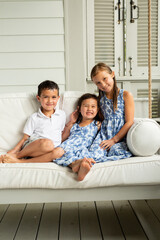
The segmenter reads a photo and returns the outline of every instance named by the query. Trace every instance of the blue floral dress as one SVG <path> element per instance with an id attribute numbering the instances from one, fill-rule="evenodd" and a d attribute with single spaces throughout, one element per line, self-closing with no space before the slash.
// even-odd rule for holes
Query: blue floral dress
<path id="1" fill-rule="evenodd" d="M 75 123 L 71 129 L 69 138 L 61 144 L 58 146 L 64 149 L 65 153 L 62 157 L 55 160 L 53 161 L 59 165 L 67 166 L 76 160 L 81 159 L 82 159 L 85 157 L 89 158 L 91 157 L 89 152 L 88 149 L 91 145 L 93 142 L 98 131 L 97 123 L 94 119 L 94 121 L 88 125 L 84 127 L 80 127 L 78 123 Z"/>
<path id="2" fill-rule="evenodd" d="M 100 100 L 100 104 L 104 117 L 104 121 L 102 122 L 101 129 L 97 135 L 91 147 L 90 146 L 90 151 L 92 154 L 92 158 L 97 162 L 103 162 L 113 160 L 117 160 L 130 157 L 132 156 L 131 152 L 128 150 L 125 138 L 120 141 L 122 142 L 119 142 L 113 145 L 109 151 L 105 150 L 104 150 L 99 146 L 102 141 L 105 140 L 111 139 L 113 137 L 118 133 L 125 123 L 124 98 L 123 100 L 123 92 L 122 88 L 119 92 L 117 105 L 117 109 L 114 113 L 113 106 L 113 100 L 106 97 L 105 92 L 103 95 Z"/>

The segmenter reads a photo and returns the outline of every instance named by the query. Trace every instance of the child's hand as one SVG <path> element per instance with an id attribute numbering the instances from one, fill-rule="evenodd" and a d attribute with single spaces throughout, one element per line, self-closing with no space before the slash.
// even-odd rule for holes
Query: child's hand
<path id="1" fill-rule="evenodd" d="M 78 110 L 78 106 L 77 109 L 73 112 L 72 113 L 70 117 L 70 121 L 73 123 L 75 123 L 77 121 L 79 112 Z"/>
<path id="2" fill-rule="evenodd" d="M 104 150 L 108 149 L 106 150 L 110 150 L 110 149 L 115 143 L 116 142 L 112 139 L 108 139 L 110 140 L 105 140 L 101 142 L 100 147 L 104 149 Z"/>
<path id="3" fill-rule="evenodd" d="M 88 158 L 84 157 L 86 158 L 82 159 L 89 163 L 90 167 L 91 167 L 93 166 L 91 165 L 96 163 L 94 159 L 92 158 Z"/>

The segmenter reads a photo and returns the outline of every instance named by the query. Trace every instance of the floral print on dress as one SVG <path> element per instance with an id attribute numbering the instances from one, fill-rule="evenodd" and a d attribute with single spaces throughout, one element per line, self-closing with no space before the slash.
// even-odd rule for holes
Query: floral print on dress
<path id="1" fill-rule="evenodd" d="M 88 149 L 91 145 L 93 142 L 98 131 L 97 123 L 94 119 L 89 125 L 82 127 L 79 126 L 79 123 L 75 123 L 71 129 L 69 138 L 66 140 L 60 145 L 58 146 L 64 149 L 65 153 L 62 157 L 55 160 L 53 161 L 59 165 L 67 166 L 76 160 L 81 159 L 82 159 L 85 157 L 89 158 L 91 157 L 91 153 L 88 150 Z"/>

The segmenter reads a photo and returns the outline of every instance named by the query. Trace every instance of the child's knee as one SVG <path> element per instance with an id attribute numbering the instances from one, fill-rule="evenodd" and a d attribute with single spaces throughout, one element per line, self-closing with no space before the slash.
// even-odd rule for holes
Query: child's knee
<path id="1" fill-rule="evenodd" d="M 64 152 L 63 148 L 59 147 L 56 147 L 53 152 L 54 156 L 54 158 L 59 158 L 63 156 L 65 152 Z"/>
<path id="2" fill-rule="evenodd" d="M 54 149 L 54 145 L 52 141 L 48 139 L 40 139 L 40 148 L 41 150 L 49 152 L 53 150 Z"/>

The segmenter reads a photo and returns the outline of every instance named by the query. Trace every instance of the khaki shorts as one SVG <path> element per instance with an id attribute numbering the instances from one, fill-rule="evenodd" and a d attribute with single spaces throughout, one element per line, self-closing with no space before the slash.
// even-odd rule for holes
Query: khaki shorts
<path id="1" fill-rule="evenodd" d="M 29 145 L 31 143 L 39 139 L 45 139 L 42 137 L 38 137 L 34 136 L 36 137 L 29 137 L 24 143 L 22 147 L 22 149 Z"/>

